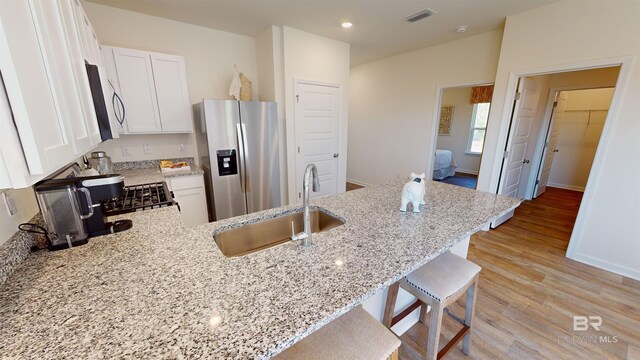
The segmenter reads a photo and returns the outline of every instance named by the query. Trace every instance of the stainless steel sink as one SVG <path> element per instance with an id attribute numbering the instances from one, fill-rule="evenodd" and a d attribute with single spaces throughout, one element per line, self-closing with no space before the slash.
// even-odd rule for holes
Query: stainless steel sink
<path id="1" fill-rule="evenodd" d="M 215 242 L 224 255 L 228 257 L 234 257 L 244 255 L 271 247 L 289 241 L 292 233 L 291 224 L 293 221 L 295 234 L 303 230 L 303 212 L 300 211 L 275 218 L 254 223 L 221 232 L 214 235 Z M 343 221 L 317 209 L 313 209 L 310 213 L 312 230 L 313 233 L 323 232 L 344 224 Z"/>

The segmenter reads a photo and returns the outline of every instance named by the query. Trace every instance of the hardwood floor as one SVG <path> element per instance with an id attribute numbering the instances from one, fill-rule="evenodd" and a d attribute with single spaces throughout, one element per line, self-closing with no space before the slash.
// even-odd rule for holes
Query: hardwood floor
<path id="1" fill-rule="evenodd" d="M 346 185 L 346 191 L 356 190 L 364 187 L 365 186 L 358 185 L 353 183 L 347 182 Z"/>
<path id="2" fill-rule="evenodd" d="M 444 358 L 451 359 L 640 359 L 640 282 L 565 258 L 565 252 L 583 193 L 549 187 L 546 192 L 537 199 L 523 203 L 516 211 L 514 217 L 497 229 L 476 234 L 471 239 L 469 259 L 482 267 L 473 329 L 471 355 L 467 357 L 462 353 L 460 344 Z M 400 360 L 424 359 L 428 328 L 419 322 L 401 337 Z M 573 316 L 602 316 L 601 330 L 573 331 Z M 444 319 L 441 346 L 456 333 L 459 325 L 450 319 Z M 458 315 L 463 314 L 463 302 L 458 302 L 450 309 Z"/>

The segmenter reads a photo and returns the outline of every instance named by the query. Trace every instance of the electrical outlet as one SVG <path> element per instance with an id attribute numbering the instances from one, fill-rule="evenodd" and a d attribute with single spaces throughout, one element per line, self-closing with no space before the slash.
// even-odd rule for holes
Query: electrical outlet
<path id="1" fill-rule="evenodd" d="M 129 157 L 130 155 L 129 151 L 129 147 L 125 146 L 122 146 L 121 148 L 122 156 L 125 157 Z"/>
<path id="2" fill-rule="evenodd" d="M 2 192 L 2 196 L 7 212 L 10 217 L 14 216 L 18 211 L 14 200 L 10 195 L 5 192 Z"/>
<path id="3" fill-rule="evenodd" d="M 179 144 L 178 146 L 178 150 L 180 153 L 184 153 L 185 151 L 185 145 L 183 144 Z"/>
<path id="4" fill-rule="evenodd" d="M 152 153 L 152 149 L 150 145 L 148 144 L 143 144 L 143 150 L 144 154 L 150 154 Z"/>

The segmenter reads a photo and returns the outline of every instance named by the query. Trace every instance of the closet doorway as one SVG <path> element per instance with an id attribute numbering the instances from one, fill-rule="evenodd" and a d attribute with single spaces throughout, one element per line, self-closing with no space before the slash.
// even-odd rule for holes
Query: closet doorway
<path id="1" fill-rule="evenodd" d="M 445 88 L 441 90 L 439 112 L 434 153 L 433 170 L 432 176 L 433 180 L 474 189 L 477 185 L 477 178 L 484 147 L 484 142 L 493 91 L 493 84 L 481 84 L 483 85 Z"/>
<path id="2" fill-rule="evenodd" d="M 620 66 L 582 70 L 521 77 L 518 81 L 517 94 L 513 109 L 507 144 L 504 149 L 504 157 L 499 182 L 498 193 L 530 200 L 539 197 L 550 187 L 570 192 L 584 192 L 614 92 Z M 496 227 L 513 216 L 513 211 L 492 223 L 492 227 Z M 582 194 L 574 194 L 573 198 L 582 199 Z"/>

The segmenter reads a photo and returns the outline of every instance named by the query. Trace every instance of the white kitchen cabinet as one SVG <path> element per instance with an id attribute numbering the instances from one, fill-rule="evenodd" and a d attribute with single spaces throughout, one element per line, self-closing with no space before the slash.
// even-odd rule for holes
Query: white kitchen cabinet
<path id="1" fill-rule="evenodd" d="M 103 46 L 102 53 L 108 78 L 112 86 L 107 97 L 113 98 L 114 91 L 121 99 L 115 99 L 113 108 L 122 122 L 121 133 L 127 134 L 189 133 L 193 131 L 193 125 L 184 58 L 180 56 L 148 52 L 137 50 Z"/>
<path id="2" fill-rule="evenodd" d="M 184 61 L 184 57 L 155 53 L 150 54 L 156 90 L 160 118 L 163 131 L 176 132 L 192 132 L 193 128 L 193 124 Z"/>
<path id="3" fill-rule="evenodd" d="M 129 49 L 113 48 L 115 64 L 117 71 L 122 98 L 126 109 L 126 114 L 125 125 L 128 133 L 152 133 L 162 131 L 159 114 L 150 56 L 147 52 Z"/>
<path id="4" fill-rule="evenodd" d="M 203 175 L 191 175 L 187 176 L 176 177 L 167 179 L 167 183 L 174 196 L 174 200 L 179 204 L 182 219 L 185 226 L 193 226 L 208 223 L 208 214 L 204 184 L 204 180 Z"/>
<path id="5" fill-rule="evenodd" d="M 11 183 L 8 187 L 5 175 L 2 187 L 18 188 L 29 186 L 75 160 L 80 155 L 94 148 L 100 141 L 95 111 L 79 42 L 78 29 L 74 26 L 76 13 L 71 0 L 50 1 L 46 0 L 30 0 L 26 1 L 0 1 L 0 66 L 5 93 L 0 94 L 8 104 L 9 111 L 3 111 L 0 120 L 0 152 Z"/>
<path id="6" fill-rule="evenodd" d="M 60 82 L 57 86 L 49 86 L 56 83 L 56 67 L 65 60 L 56 57 L 52 41 L 60 40 L 46 29 L 49 23 L 37 23 L 37 20 L 45 18 L 44 14 L 31 9 L 31 2 L 23 1 L 0 1 L 1 40 L 0 65 L 18 134 L 30 173 L 36 175 L 44 175 L 63 165 L 74 156 L 75 152 L 71 127 L 66 118 L 65 104 L 59 101 L 62 96 Z M 2 146 L 5 159 L 9 156 L 20 156 L 18 149 L 12 149 L 11 153 L 4 154 L 10 150 Z M 52 58 L 45 58 L 49 54 Z M 49 46 L 45 48 L 47 41 Z"/>

